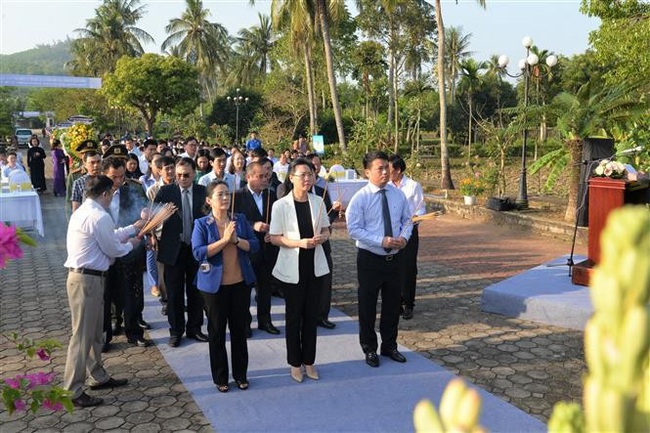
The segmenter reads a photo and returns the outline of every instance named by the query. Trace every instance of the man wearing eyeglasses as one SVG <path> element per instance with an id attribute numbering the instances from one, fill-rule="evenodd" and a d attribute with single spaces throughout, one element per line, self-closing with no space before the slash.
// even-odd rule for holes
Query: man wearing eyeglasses
<path id="1" fill-rule="evenodd" d="M 192 228 L 194 220 L 205 215 L 202 211 L 206 196 L 206 187 L 193 182 L 196 174 L 195 162 L 189 158 L 181 158 L 175 165 L 176 184 L 161 186 L 154 200 L 157 203 L 174 203 L 178 210 L 163 225 L 160 238 L 157 244 L 158 250 L 157 260 L 164 264 L 164 277 L 167 290 L 168 305 L 167 314 L 170 330 L 169 347 L 179 347 L 184 332 L 187 337 L 200 342 L 207 342 L 207 337 L 201 330 L 203 322 L 203 300 L 194 283 L 199 263 L 193 257 L 191 245 Z M 187 320 L 185 320 L 184 305 L 185 296 L 187 296 Z"/>

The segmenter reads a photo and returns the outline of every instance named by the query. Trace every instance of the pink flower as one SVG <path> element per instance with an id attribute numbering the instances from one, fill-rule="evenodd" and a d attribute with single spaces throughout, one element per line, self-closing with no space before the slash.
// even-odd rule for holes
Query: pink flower
<path id="1" fill-rule="evenodd" d="M 29 382 L 28 389 L 35 388 L 33 387 L 47 385 L 53 381 L 55 373 L 50 373 L 38 372 L 38 373 L 26 375 L 25 377 Z"/>
<path id="2" fill-rule="evenodd" d="M 50 357 L 48 353 L 44 348 L 40 348 L 36 353 L 41 360 L 43 361 L 47 361 L 51 358 Z"/>
<path id="3" fill-rule="evenodd" d="M 7 260 L 21 258 L 23 255 L 21 248 L 19 246 L 19 240 L 16 234 L 16 228 L 12 226 L 6 226 L 0 222 L 0 269 L 5 268 Z"/>
<path id="4" fill-rule="evenodd" d="M 13 402 L 15 410 L 18 411 L 25 411 L 26 409 L 26 404 L 23 400 L 19 399 L 18 399 Z"/>
<path id="5" fill-rule="evenodd" d="M 53 402 L 48 399 L 44 399 L 42 405 L 45 408 L 54 411 L 58 411 L 63 409 L 62 403 L 58 402 Z"/>
<path id="6" fill-rule="evenodd" d="M 11 388 L 16 389 L 20 389 L 21 387 L 21 382 L 22 376 L 19 375 L 14 378 L 6 379 L 4 380 L 5 384 Z"/>

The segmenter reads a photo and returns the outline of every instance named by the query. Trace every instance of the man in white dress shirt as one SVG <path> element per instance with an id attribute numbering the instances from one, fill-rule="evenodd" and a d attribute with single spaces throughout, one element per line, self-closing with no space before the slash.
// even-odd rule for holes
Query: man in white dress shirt
<path id="1" fill-rule="evenodd" d="M 113 197 L 113 180 L 102 175 L 87 179 L 85 192 L 86 198 L 83 203 L 71 216 L 67 233 L 67 246 L 68 256 L 64 266 L 68 268 L 67 291 L 71 315 L 72 333 L 69 343 L 64 374 L 63 388 L 71 391 L 73 404 L 79 407 L 97 406 L 104 401 L 100 398 L 89 396 L 82 389 L 88 375 L 90 388 L 94 390 L 122 386 L 127 383 L 127 379 L 113 379 L 102 366 L 101 352 L 103 341 L 103 309 L 105 276 L 110 265 L 115 258 L 128 254 L 140 241 L 134 237 L 137 233 L 140 226 L 134 225 L 116 230 L 112 219 L 107 210 Z"/>
<path id="2" fill-rule="evenodd" d="M 406 246 L 403 251 L 403 262 L 404 268 L 401 293 L 402 299 L 402 318 L 409 321 L 413 316 L 414 301 L 416 289 L 417 271 L 417 255 L 419 246 L 418 223 L 414 223 L 411 236 Z M 403 192 L 407 199 L 409 206 L 411 216 L 420 216 L 426 214 L 426 207 L 422 187 L 419 183 L 405 175 L 406 165 L 403 159 L 398 155 L 393 155 L 389 157 L 390 173 L 390 184 Z"/>

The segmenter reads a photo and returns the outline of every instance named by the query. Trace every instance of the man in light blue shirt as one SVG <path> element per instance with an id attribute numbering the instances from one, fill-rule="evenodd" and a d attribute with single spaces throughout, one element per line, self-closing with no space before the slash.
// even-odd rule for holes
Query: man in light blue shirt
<path id="1" fill-rule="evenodd" d="M 380 323 L 381 345 L 381 354 L 397 362 L 406 362 L 406 358 L 398 351 L 396 342 L 401 300 L 401 277 L 403 270 L 401 250 L 406 246 L 412 230 L 411 213 L 407 199 L 401 191 L 390 185 L 388 157 L 384 152 L 378 151 L 365 154 L 363 162 L 365 174 L 369 181 L 367 185 L 356 193 L 351 200 L 347 209 L 347 224 L 350 237 L 356 241 L 357 251 L 357 261 L 360 343 L 365 355 L 365 362 L 372 367 L 379 367 L 379 359 L 377 355 L 378 343 L 375 331 L 376 308 L 379 293 L 381 290 L 382 304 Z"/>

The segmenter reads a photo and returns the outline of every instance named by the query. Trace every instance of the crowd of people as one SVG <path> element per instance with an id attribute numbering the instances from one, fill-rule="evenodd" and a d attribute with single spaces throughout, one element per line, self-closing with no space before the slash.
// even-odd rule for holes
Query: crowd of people
<path id="1" fill-rule="evenodd" d="M 101 353 L 110 350 L 113 337 L 124 332 L 128 343 L 144 348 L 153 344 L 143 334 L 151 326 L 142 319 L 145 289 L 161 300 L 161 313 L 168 317 L 170 348 L 181 346 L 184 338 L 207 344 L 213 381 L 219 393 L 230 391 L 230 372 L 238 390 L 249 389 L 247 338 L 252 338 L 251 291 L 255 290 L 257 330 L 278 336 L 281 332 L 271 321 L 271 297 L 283 297 L 286 309 L 285 338 L 290 377 L 297 382 L 320 379 L 316 366 L 317 328 L 332 329 L 337 325 L 329 320 L 333 267 L 331 237 L 333 221 L 345 213 L 350 237 L 356 241 L 359 290 L 359 337 L 366 364 L 376 368 L 380 363 L 377 352 L 397 362 L 406 362 L 396 343 L 399 319 L 413 318 L 418 230 L 411 217 L 424 213 L 422 187 L 404 174 L 406 166 L 401 157 L 378 151 L 365 154 L 363 165 L 368 184 L 354 196 L 345 210 L 342 203 L 329 197 L 319 155 L 310 152 L 302 137 L 275 160 L 254 132 L 244 149 L 211 147 L 188 136 L 181 149 L 165 140 L 148 139 L 140 143 L 127 137 L 123 143 L 84 141 L 75 151 L 82 156 L 83 168 L 68 174 L 68 193 L 72 211 L 67 236 L 68 297 L 72 314 L 72 331 L 63 385 L 72 392 L 75 405 L 83 407 L 101 404 L 101 400 L 82 391 L 87 374 L 91 390 L 126 385 L 126 381 L 111 378 L 101 365 Z M 178 210 L 152 231 L 140 232 L 154 209 L 171 202 Z M 378 295 L 382 295 L 379 344 L 375 330 Z M 226 329 L 230 332 L 231 362 L 229 367 L 226 345 Z M 207 316 L 207 336 L 201 329 Z"/>

